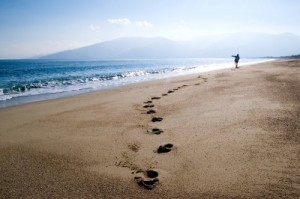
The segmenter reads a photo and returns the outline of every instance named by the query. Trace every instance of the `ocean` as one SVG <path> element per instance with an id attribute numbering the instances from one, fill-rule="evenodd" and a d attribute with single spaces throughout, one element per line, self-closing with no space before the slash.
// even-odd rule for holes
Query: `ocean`
<path id="1" fill-rule="evenodd" d="M 35 60 L 0 60 L 0 108 L 31 102 L 51 99 L 104 89 L 107 89 L 129 84 L 169 77 L 196 73 L 234 67 L 233 59 L 207 58 L 193 59 L 162 59 L 140 60 L 112 60 L 90 61 Z M 266 61 L 266 59 L 241 59 L 240 66 L 248 64 Z"/>

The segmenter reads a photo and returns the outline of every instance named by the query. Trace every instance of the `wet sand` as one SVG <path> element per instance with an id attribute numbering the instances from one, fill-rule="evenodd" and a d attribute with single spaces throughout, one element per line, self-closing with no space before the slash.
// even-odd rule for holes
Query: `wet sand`
<path id="1" fill-rule="evenodd" d="M 0 109 L 0 198 L 220 198 L 300 198 L 300 60 L 279 60 L 235 69 L 228 69 L 207 73 L 147 82 L 65 98 Z"/>

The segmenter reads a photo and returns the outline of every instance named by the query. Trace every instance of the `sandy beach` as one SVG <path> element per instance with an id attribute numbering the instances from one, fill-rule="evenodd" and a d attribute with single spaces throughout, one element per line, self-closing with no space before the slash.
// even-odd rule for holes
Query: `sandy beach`
<path id="1" fill-rule="evenodd" d="M 0 109 L 0 198 L 300 198 L 300 60 L 278 60 L 234 69 L 230 69 L 141 83 L 75 96 Z"/>

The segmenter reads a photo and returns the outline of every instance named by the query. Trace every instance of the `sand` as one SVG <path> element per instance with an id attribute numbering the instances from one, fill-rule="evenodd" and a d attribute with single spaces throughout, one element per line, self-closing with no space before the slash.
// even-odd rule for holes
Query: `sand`
<path id="1" fill-rule="evenodd" d="M 300 198 L 300 60 L 279 60 L 235 69 L 228 69 L 202 74 L 198 74 L 142 83 L 75 96 L 0 109 L 0 198 Z"/>

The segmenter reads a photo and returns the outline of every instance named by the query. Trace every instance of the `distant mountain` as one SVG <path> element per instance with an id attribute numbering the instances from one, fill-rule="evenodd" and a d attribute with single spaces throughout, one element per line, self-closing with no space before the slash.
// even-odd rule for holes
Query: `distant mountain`
<path id="1" fill-rule="evenodd" d="M 228 35 L 214 42 L 208 43 L 205 48 L 199 48 L 196 55 L 206 56 L 210 57 L 212 55 L 219 57 L 227 57 L 231 53 L 238 53 L 245 57 L 254 57 L 277 56 L 282 56 L 296 54 L 300 54 L 300 37 L 296 35 L 288 33 L 280 34 L 276 35 L 260 33 L 238 33 L 236 34 Z M 199 44 L 202 43 L 198 39 Z"/>
<path id="2" fill-rule="evenodd" d="M 99 43 L 89 46 L 71 50 L 64 51 L 56 53 L 41 57 L 41 59 L 118 59 L 149 58 L 167 58 L 182 57 L 183 50 L 184 46 L 177 42 L 162 38 L 134 38 L 121 38 L 109 41 Z"/>
<path id="3" fill-rule="evenodd" d="M 276 58 L 285 59 L 300 59 L 300 54 L 297 55 L 283 56 L 278 57 L 274 57 L 270 56 L 271 57 L 267 57 L 265 58 L 278 59 Z"/>
<path id="4" fill-rule="evenodd" d="M 139 37 L 125 38 L 121 38 L 109 41 L 98 43 L 93 45 L 71 50 L 64 51 L 41 57 L 39 59 L 53 59 L 76 60 L 103 59 L 139 59 L 172 58 L 215 57 L 229 57 L 233 54 L 239 53 L 243 57 L 248 57 L 285 56 L 300 53 L 300 37 L 296 35 L 289 33 L 280 34 L 276 35 L 259 33 L 238 33 L 236 34 L 226 35 L 215 37 L 215 36 L 199 38 L 188 42 L 178 42 L 163 38 L 143 38 Z"/>

